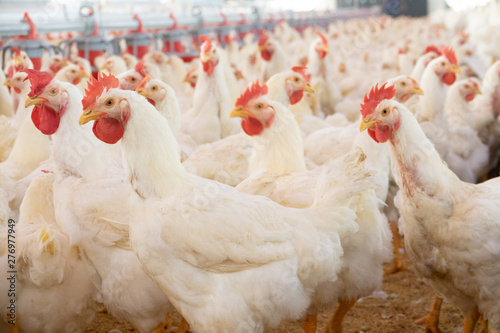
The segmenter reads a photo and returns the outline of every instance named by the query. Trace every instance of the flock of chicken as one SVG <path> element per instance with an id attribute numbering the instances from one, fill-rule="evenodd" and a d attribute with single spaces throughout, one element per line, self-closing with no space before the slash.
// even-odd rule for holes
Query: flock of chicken
<path id="1" fill-rule="evenodd" d="M 83 332 L 95 317 L 98 303 L 119 320 L 128 320 L 141 332 L 260 332 L 291 319 L 304 319 L 304 333 L 317 332 L 317 311 L 338 305 L 325 333 L 342 333 L 342 320 L 356 301 L 381 287 L 385 264 L 395 258 L 393 272 L 402 269 L 398 233 L 404 234 L 404 245 L 416 271 L 437 293 L 432 312 L 422 320 L 430 332 L 437 333 L 441 299 L 452 303 L 465 313 L 464 333 L 472 333 L 480 316 L 486 331 L 500 330 L 500 185 L 496 178 L 477 185 L 498 163 L 500 144 L 500 63 L 484 44 L 489 36 L 466 34 L 471 25 L 500 10 L 496 2 L 470 13 L 463 27 L 449 28 L 438 17 L 418 19 L 384 17 L 333 22 L 326 32 L 312 26 L 300 34 L 285 23 L 260 36 L 246 35 L 243 48 L 233 41 L 224 50 L 208 37 L 201 36 L 200 59 L 189 63 L 158 51 L 148 53 L 140 62 L 128 53 L 96 59 L 100 72 L 97 78 L 90 75 L 90 63 L 84 58 L 55 56 L 44 59 L 42 71 L 36 71 L 24 51 L 15 50 L 0 77 L 0 213 L 1 264 L 4 272 L 15 271 L 15 318 L 9 308 L 12 300 L 1 294 L 1 332 Z M 176 329 L 164 317 L 175 308 L 184 316 Z M 4 277 L 0 281 L 2 293 L 13 285 Z"/>

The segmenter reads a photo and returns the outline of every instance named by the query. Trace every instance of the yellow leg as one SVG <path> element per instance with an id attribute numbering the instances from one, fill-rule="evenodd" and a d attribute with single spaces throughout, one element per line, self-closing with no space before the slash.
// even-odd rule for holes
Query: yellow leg
<path id="1" fill-rule="evenodd" d="M 426 326 L 426 333 L 441 333 L 440 329 L 439 328 L 439 321 L 440 311 L 442 303 L 443 300 L 436 295 L 435 294 L 431 310 L 428 315 L 416 321 L 417 324 L 425 324 Z"/>
<path id="2" fill-rule="evenodd" d="M 393 266 L 385 270 L 385 274 L 392 274 L 401 271 L 405 269 L 404 258 L 400 251 L 400 248 L 404 248 L 403 240 L 399 232 L 396 222 L 390 221 L 389 223 L 393 237 L 393 249 L 394 253 Z"/>
<path id="3" fill-rule="evenodd" d="M 307 313 L 306 318 L 303 324 L 303 329 L 304 333 L 316 333 L 317 327 L 317 313 L 313 313 L 315 314 L 308 314 Z"/>
<path id="4" fill-rule="evenodd" d="M 335 312 L 333 316 L 328 324 L 326 328 L 325 333 L 342 333 L 343 331 L 342 323 L 344 318 L 347 313 L 356 303 L 357 299 L 352 299 L 348 300 L 340 300 Z"/>
<path id="5" fill-rule="evenodd" d="M 478 309 L 476 306 L 474 309 L 469 312 L 465 319 L 463 333 L 473 333 L 476 323 L 477 322 L 479 317 Z"/>
<path id="6" fill-rule="evenodd" d="M 478 320 L 481 324 L 479 328 L 479 332 L 477 333 L 489 333 L 489 325 L 488 320 L 485 320 L 482 314 L 479 316 L 479 320 Z"/>
<path id="7" fill-rule="evenodd" d="M 152 330 L 152 333 L 163 333 L 165 332 L 164 328 L 164 324 L 162 323 L 160 324 L 155 328 Z"/>
<path id="8" fill-rule="evenodd" d="M 170 323 L 169 326 L 166 330 L 165 332 L 172 333 L 185 333 L 189 332 L 190 328 L 190 326 L 189 324 L 184 317 L 181 317 L 181 322 L 179 327 L 177 328 L 172 328 Z M 170 320 L 169 317 L 166 318 L 168 318 L 167 322 L 171 321 Z"/>

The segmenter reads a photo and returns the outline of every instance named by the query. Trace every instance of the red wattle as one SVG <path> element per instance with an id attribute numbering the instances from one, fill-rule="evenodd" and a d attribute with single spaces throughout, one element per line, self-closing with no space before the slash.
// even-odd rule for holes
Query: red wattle
<path id="1" fill-rule="evenodd" d="M 21 89 L 16 87 L 12 87 L 14 88 L 14 92 L 18 94 L 22 93 L 21 92 Z M 10 86 L 9 87 L 10 89 Z"/>
<path id="2" fill-rule="evenodd" d="M 368 129 L 368 132 L 371 137 L 378 143 L 384 143 L 388 141 L 390 137 L 391 133 L 391 130 L 389 126 L 383 125 L 378 125 L 373 129 Z"/>
<path id="3" fill-rule="evenodd" d="M 76 85 L 80 83 L 81 82 L 81 78 L 75 78 L 72 82 L 73 85 Z"/>
<path id="4" fill-rule="evenodd" d="M 290 97 L 290 104 L 293 105 L 297 103 L 302 99 L 303 95 L 303 90 L 300 90 L 293 92 L 291 96 Z"/>
<path id="5" fill-rule="evenodd" d="M 40 105 L 36 105 L 33 109 L 31 114 L 31 118 L 34 124 L 43 134 L 48 135 L 54 134 L 57 130 L 59 125 L 60 119 L 59 115 L 53 108 L 49 107 L 44 104 Z"/>
<path id="6" fill-rule="evenodd" d="M 318 55 L 320 59 L 324 59 L 326 56 L 327 52 L 323 51 L 324 50 L 320 50 L 316 52 L 318 52 Z"/>
<path id="7" fill-rule="evenodd" d="M 210 77 L 213 72 L 215 67 L 215 66 L 214 62 L 211 60 L 210 60 L 206 62 L 202 62 L 203 68 L 203 69 Z"/>
<path id="8" fill-rule="evenodd" d="M 468 102 L 472 101 L 475 97 L 475 94 L 469 94 L 465 96 L 465 100 Z"/>
<path id="9" fill-rule="evenodd" d="M 449 86 L 453 84 L 455 82 L 456 78 L 456 74 L 454 73 L 448 73 L 450 72 L 443 74 L 441 81 L 442 79 L 442 82 Z"/>
<path id="10" fill-rule="evenodd" d="M 122 137 L 124 133 L 124 128 L 122 124 L 117 120 L 113 118 L 100 118 L 94 122 L 93 131 L 96 137 L 102 141 L 109 144 L 113 144 L 119 141 Z"/>
<path id="11" fill-rule="evenodd" d="M 54 76 L 61 68 L 62 67 L 59 67 L 56 63 L 52 63 L 49 67 L 49 69 L 53 72 Z"/>
<path id="12" fill-rule="evenodd" d="M 272 57 L 272 52 L 268 51 L 270 50 L 265 49 L 261 51 L 261 57 L 266 61 L 270 61 Z"/>
<path id="13" fill-rule="evenodd" d="M 241 123 L 242 128 L 246 134 L 250 136 L 259 135 L 263 132 L 264 128 L 264 127 L 261 122 L 257 119 L 252 117 L 248 117 L 244 119 L 243 119 Z"/>
<path id="14" fill-rule="evenodd" d="M 147 98 L 148 102 L 154 106 L 156 105 L 155 101 L 149 98 Z"/>

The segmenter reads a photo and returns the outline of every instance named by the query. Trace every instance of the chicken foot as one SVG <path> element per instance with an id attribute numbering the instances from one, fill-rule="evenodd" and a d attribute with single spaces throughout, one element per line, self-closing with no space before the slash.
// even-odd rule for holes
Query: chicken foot
<path id="1" fill-rule="evenodd" d="M 315 314 L 307 314 L 302 327 L 303 327 L 303 329 L 304 333 L 315 333 L 317 329 L 317 313 L 313 313 Z"/>
<path id="2" fill-rule="evenodd" d="M 335 312 L 327 326 L 324 333 L 343 333 L 343 320 L 348 311 L 356 304 L 357 300 L 356 298 L 346 300 L 340 300 Z"/>
<path id="3" fill-rule="evenodd" d="M 474 331 L 475 326 L 479 318 L 479 314 L 477 306 L 473 309 L 472 309 L 466 317 L 464 322 L 464 326 L 463 333 L 473 333 Z"/>
<path id="4" fill-rule="evenodd" d="M 393 266 L 384 270 L 387 275 L 393 274 L 404 270 L 405 268 L 404 260 L 403 255 L 400 251 L 400 248 L 404 248 L 404 245 L 402 237 L 399 232 L 397 225 L 397 223 L 393 221 L 389 221 L 390 228 L 393 235 L 393 249 L 394 253 Z"/>
<path id="5" fill-rule="evenodd" d="M 443 299 L 435 295 L 433 303 L 431 307 L 431 311 L 425 317 L 421 318 L 416 321 L 417 324 L 426 324 L 426 333 L 442 333 L 439 328 L 439 319 L 441 307 Z"/>

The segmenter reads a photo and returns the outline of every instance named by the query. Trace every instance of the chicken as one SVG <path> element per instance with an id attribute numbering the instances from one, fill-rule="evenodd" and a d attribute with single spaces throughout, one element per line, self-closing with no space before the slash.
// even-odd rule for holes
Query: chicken
<path id="1" fill-rule="evenodd" d="M 13 112 L 12 98 L 10 95 L 5 83 L 6 82 L 6 78 L 4 72 L 0 70 L 0 116 L 5 116 L 9 117 L 12 116 Z"/>
<path id="2" fill-rule="evenodd" d="M 54 142 L 53 161 L 56 166 L 56 179 L 53 186 L 55 215 L 72 242 L 82 249 L 99 292 L 95 298 L 104 304 L 110 313 L 120 320 L 127 320 L 137 327 L 140 332 L 149 332 L 155 328 L 162 329 L 164 316 L 172 307 L 168 300 L 142 269 L 139 261 L 128 245 L 128 234 L 117 233 L 114 228 L 106 224 L 97 222 L 99 217 L 117 219 L 125 222 L 128 229 L 128 217 L 127 213 L 128 197 L 122 177 L 121 164 L 114 145 L 102 145 L 90 132 L 90 128 L 78 126 L 77 119 L 82 107 L 82 97 L 77 88 L 70 84 L 54 80 L 47 73 L 33 72 L 29 76 L 36 84 L 37 94 L 27 99 L 27 104 L 32 104 L 40 110 L 38 116 L 32 120 L 44 134 L 51 134 Z M 92 129 L 98 137 L 112 143 L 113 137 L 100 137 L 101 129 L 99 125 Z M 47 79 L 34 81 L 41 76 Z M 77 190 L 78 196 L 72 195 Z"/>
<path id="3" fill-rule="evenodd" d="M 310 293 L 318 284 L 335 279 L 338 271 L 341 250 L 335 221 L 353 213 L 346 206 L 332 212 L 333 203 L 349 201 L 347 191 L 335 189 L 320 194 L 312 208 L 301 210 L 283 207 L 263 197 L 243 194 L 228 186 L 187 173 L 180 162 L 177 146 L 166 120 L 144 99 L 133 92 L 114 89 L 119 84 L 115 81 L 106 84 L 107 89 L 88 93 L 86 98 L 92 99 L 93 103 L 86 106 L 80 120 L 82 124 L 94 120 L 98 123 L 106 119 L 113 120 L 113 126 L 124 130 L 121 136 L 122 152 L 127 175 L 131 181 L 131 195 L 130 238 L 132 246 L 146 269 L 196 332 L 263 332 L 265 327 L 274 327 L 283 320 L 300 317 L 309 304 Z M 354 171 L 353 177 L 363 177 L 362 159 L 354 158 L 354 166 L 343 166 Z M 116 128 L 103 128 L 102 136 L 114 133 Z M 255 284 L 258 280 L 257 288 L 248 288 L 249 283 Z M 112 101 L 113 107 L 107 108 L 105 101 Z M 360 181 L 359 187 L 369 186 L 369 183 Z M 149 144 L 154 139 L 156 145 Z M 312 253 L 322 253 L 318 257 Z"/>
<path id="4" fill-rule="evenodd" d="M 7 79 L 3 84 L 11 88 L 12 88 L 14 119 L 13 125 L 17 128 L 20 126 L 26 116 L 29 115 L 29 110 L 24 107 L 22 100 L 26 98 L 27 95 L 30 90 L 30 85 L 26 82 L 25 83 L 26 73 L 22 72 L 16 72 L 12 77 Z"/>
<path id="5" fill-rule="evenodd" d="M 414 117 L 404 105 L 390 99 L 394 96 L 395 91 L 393 87 L 379 89 L 375 87 L 365 100 L 361 110 L 363 118 L 359 129 L 369 131 L 370 136 L 379 143 L 390 142 L 392 166 L 396 181 L 402 192 L 400 211 L 405 227 L 405 246 L 417 273 L 441 296 L 462 310 L 465 316 L 464 333 L 472 333 L 480 312 L 493 330 L 500 330 L 500 289 L 498 269 L 499 255 L 498 242 L 500 226 L 496 215 L 497 203 L 499 191 L 497 182 L 493 180 L 477 185 L 463 182 L 444 164 L 438 152 L 427 138 Z"/>
<path id="6" fill-rule="evenodd" d="M 50 57 L 49 62 L 47 68 L 41 69 L 45 71 L 46 71 L 52 75 L 54 76 L 63 68 L 69 64 L 69 62 L 67 58 L 62 55 L 52 55 L 54 56 Z"/>
<path id="7" fill-rule="evenodd" d="M 146 76 L 158 79 L 160 75 L 159 71 L 159 67 L 153 64 L 149 63 L 146 64 L 143 60 L 137 62 L 134 68 L 122 73 L 116 76 L 120 82 L 120 88 L 126 90 L 136 90 L 139 85 Z"/>
<path id="8" fill-rule="evenodd" d="M 410 75 L 410 77 L 414 78 L 417 82 L 420 82 L 424 71 L 427 66 L 431 61 L 435 59 L 441 55 L 441 51 L 438 50 L 436 46 L 432 45 L 429 45 L 425 50 L 424 54 L 418 58 L 412 71 Z"/>
<path id="9" fill-rule="evenodd" d="M 457 60 L 453 51 L 451 48 L 443 48 L 442 55 L 430 62 L 424 71 L 420 84 L 425 94 L 421 98 L 420 104 L 416 114 L 418 120 L 427 137 L 433 142 L 443 159 L 446 159 L 449 151 L 449 137 L 446 114 L 444 109 L 447 87 L 455 82 L 456 78 L 456 74 L 460 73 L 460 69 L 457 64 Z"/>
<path id="10" fill-rule="evenodd" d="M 229 185 L 236 186 L 249 175 L 249 159 L 252 154 L 252 145 L 248 136 L 244 133 L 233 135 L 218 141 L 200 146 L 183 164 L 188 171 L 208 179 L 213 179 Z M 306 81 L 302 74 L 304 68 L 294 67 L 294 70 L 290 70 L 283 73 L 276 74 L 271 77 L 267 84 L 269 88 L 268 96 L 284 105 L 288 105 L 299 102 L 305 91 L 313 92 L 312 88 Z"/>
<path id="11" fill-rule="evenodd" d="M 118 75 L 128 70 L 127 64 L 123 58 L 117 55 L 111 55 L 106 58 L 103 63 L 99 68 L 99 71 L 104 71 L 109 73 L 113 75 Z"/>
<path id="12" fill-rule="evenodd" d="M 446 161 L 450 169 L 463 181 L 471 183 L 476 183 L 480 176 L 484 175 L 488 170 L 489 154 L 489 148 L 481 141 L 475 128 L 474 118 L 471 103 L 480 92 L 478 83 L 473 79 L 465 79 L 454 83 L 449 89 L 446 100 L 445 107 L 445 112 L 447 113 L 449 134 L 450 138 L 450 149 Z"/>
<path id="13" fill-rule="evenodd" d="M 318 308 L 328 306 L 333 307 L 339 300 L 341 304 L 329 327 L 329 332 L 342 332 L 342 318 L 359 297 L 367 296 L 382 285 L 383 268 L 382 264 L 391 258 L 390 231 L 384 217 L 378 209 L 378 200 L 373 188 L 362 188 L 358 190 L 357 180 L 350 179 L 349 172 L 337 174 L 339 169 L 338 161 L 325 166 L 322 177 L 318 171 L 306 172 L 300 130 L 291 112 L 282 105 L 267 98 L 267 86 L 260 87 L 258 83 L 252 85 L 237 101 L 235 110 L 230 115 L 243 118 L 242 125 L 245 132 L 253 138 L 254 152 L 250 161 L 251 175 L 237 186 L 238 190 L 247 193 L 265 196 L 285 206 L 303 208 L 311 206 L 315 200 L 316 182 L 325 187 L 349 188 L 351 201 L 347 206 L 357 214 L 341 222 L 348 224 L 357 223 L 359 230 L 355 233 L 345 232 L 344 225 L 339 225 L 339 234 L 344 253 L 341 272 L 337 281 L 317 286 L 304 328 L 305 332 L 316 332 L 316 327 L 309 322 L 315 322 Z M 353 158 L 356 154 L 355 148 L 345 159 Z M 325 173 L 331 181 L 325 180 Z M 271 105 L 266 110 L 263 105 Z"/>
<path id="14" fill-rule="evenodd" d="M 203 41 L 202 48 L 200 55 L 199 76 L 195 89 L 193 100 L 194 104 L 192 109 L 183 114 L 181 125 L 181 131 L 190 136 L 196 142 L 200 144 L 212 142 L 236 133 L 240 132 L 238 124 L 235 120 L 228 117 L 231 110 L 231 98 L 229 94 L 222 64 L 217 47 L 212 45 L 212 41 L 205 36 L 200 36 Z"/>
<path id="15" fill-rule="evenodd" d="M 10 303 L 10 298 L 2 297 L 2 321 L 0 321 L 0 331 L 9 332 L 8 324 L 3 322 L 6 318 L 15 322 L 15 326 L 10 327 L 17 332 L 84 332 L 86 327 L 93 321 L 96 311 L 96 305 L 93 299 L 96 290 L 84 261 L 77 247 L 71 245 L 68 237 L 61 229 L 55 218 L 52 188 L 55 175 L 40 173 L 29 186 L 20 209 L 20 215 L 12 229 L 16 233 L 10 233 L 9 240 L 15 240 L 16 248 L 16 254 L 8 257 L 7 253 L 2 254 L 1 260 L 4 271 L 12 271 L 6 264 L 13 264 L 17 273 L 14 281 L 7 279 L 1 279 L 0 284 L 3 290 L 8 290 L 11 283 L 15 283 L 15 319 L 7 315 Z M 12 257 L 18 260 L 7 260 Z"/>
<path id="16" fill-rule="evenodd" d="M 180 107 L 173 89 L 168 85 L 162 81 L 157 79 L 152 79 L 147 75 L 136 89 L 137 93 L 145 97 L 167 120 L 171 130 L 175 137 L 179 136 L 180 120 Z"/>
<path id="17" fill-rule="evenodd" d="M 323 114 L 328 115 L 335 113 L 335 106 L 342 98 L 340 90 L 331 76 L 329 67 L 330 63 L 326 57 L 329 51 L 327 38 L 322 33 L 318 32 L 319 37 L 312 42 L 309 51 L 308 59 L 309 59 L 308 65 L 311 75 L 311 84 L 315 87 L 317 99 L 319 104 L 319 108 Z"/>
<path id="18" fill-rule="evenodd" d="M 54 78 L 62 82 L 68 82 L 78 87 L 81 92 L 83 92 L 85 88 L 86 84 L 86 80 L 81 79 L 89 79 L 90 73 L 85 71 L 85 68 L 81 65 L 69 64 L 64 67 L 58 71 Z"/>
<path id="19" fill-rule="evenodd" d="M 259 38 L 258 43 L 258 47 L 262 60 L 261 76 L 261 80 L 265 82 L 273 75 L 284 71 L 288 68 L 286 59 L 287 59 L 285 52 L 282 47 L 278 42 L 268 35 L 264 34 Z"/>

